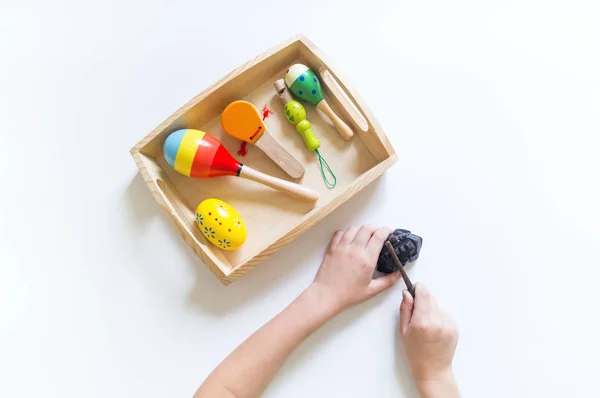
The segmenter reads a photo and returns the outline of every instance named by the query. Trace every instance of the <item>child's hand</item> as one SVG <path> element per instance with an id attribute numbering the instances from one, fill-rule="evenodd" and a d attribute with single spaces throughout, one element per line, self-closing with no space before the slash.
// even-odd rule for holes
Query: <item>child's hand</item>
<path id="1" fill-rule="evenodd" d="M 323 304 L 331 306 L 332 310 L 336 313 L 364 301 L 389 288 L 395 284 L 400 277 L 400 273 L 396 272 L 376 279 L 372 279 L 379 254 L 386 239 L 393 230 L 386 228 L 378 228 L 369 225 L 365 225 L 358 229 L 352 226 L 344 231 L 338 231 L 334 234 L 327 252 L 312 286 L 319 291 L 320 297 L 324 300 Z"/>
<path id="2" fill-rule="evenodd" d="M 421 283 L 416 283 L 414 300 L 406 289 L 403 293 L 403 299 L 400 309 L 400 326 L 401 340 L 405 355 L 414 378 L 422 396 L 426 397 L 431 396 L 458 396 L 458 390 L 455 383 L 452 370 L 452 362 L 458 340 L 458 330 L 453 320 L 447 312 L 440 308 L 436 300 Z M 442 395 L 442 391 L 447 393 Z"/>

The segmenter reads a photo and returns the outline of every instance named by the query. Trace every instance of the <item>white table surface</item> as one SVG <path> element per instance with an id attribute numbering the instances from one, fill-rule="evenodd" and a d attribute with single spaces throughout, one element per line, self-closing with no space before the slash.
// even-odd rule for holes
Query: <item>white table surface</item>
<path id="1" fill-rule="evenodd" d="M 599 294 L 600 184 L 600 14 L 598 1 L 458 1 L 386 2 L 372 0 L 356 7 L 347 2 L 238 2 L 100 1 L 96 2 L 3 0 L 0 6 L 0 364 L 2 397 L 187 397 L 236 345 L 290 302 L 312 280 L 330 236 L 338 228 L 366 223 L 408 228 L 425 237 L 421 259 L 408 270 L 412 279 L 426 283 L 457 320 L 461 335 L 454 366 L 465 397 L 599 397 Z M 145 187 L 128 152 L 136 142 L 188 100 L 235 67 L 299 31 L 305 33 L 325 51 L 368 102 L 399 153 L 400 162 L 380 179 L 239 281 L 225 289 L 178 236 Z M 264 397 L 412 397 L 415 393 L 398 348 L 395 328 L 402 287 L 338 316 L 310 338 L 293 354 Z"/>

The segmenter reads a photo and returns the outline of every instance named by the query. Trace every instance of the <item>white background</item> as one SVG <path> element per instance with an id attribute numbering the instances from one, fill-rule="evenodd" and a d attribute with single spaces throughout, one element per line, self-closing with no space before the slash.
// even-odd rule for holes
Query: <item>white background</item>
<path id="1" fill-rule="evenodd" d="M 236 1 L 119 1 L 87 2 L 0 0 L 0 397 L 190 397 L 209 372 L 241 341 L 290 302 L 312 280 L 331 234 L 338 228 L 365 223 L 408 228 L 425 238 L 421 259 L 408 270 L 414 280 L 424 282 L 458 321 L 461 336 L 454 367 L 465 397 L 600 397 L 599 375 L 600 176 L 600 4 L 596 1 L 369 1 L 353 7 L 349 1 Z M 311 230 L 227 289 L 221 285 L 180 239 L 147 190 L 127 151 L 178 107 L 238 65 L 298 32 L 306 33 L 329 56 L 370 105 L 400 155 L 398 165 Z M 266 393 L 266 397 L 381 397 L 415 396 L 394 334 L 402 285 L 339 316 L 308 339 L 292 356 Z"/>

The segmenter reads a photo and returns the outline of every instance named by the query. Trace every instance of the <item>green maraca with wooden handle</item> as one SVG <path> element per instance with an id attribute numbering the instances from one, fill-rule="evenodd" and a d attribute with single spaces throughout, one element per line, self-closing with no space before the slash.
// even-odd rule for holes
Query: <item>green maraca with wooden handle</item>
<path id="1" fill-rule="evenodd" d="M 291 92 L 297 97 L 315 106 L 328 116 L 340 134 L 345 139 L 350 139 L 354 134 L 350 128 L 331 108 L 324 98 L 319 80 L 313 71 L 303 64 L 294 64 L 286 71 L 285 78 L 285 83 Z"/>
<path id="2" fill-rule="evenodd" d="M 274 87 L 278 94 L 281 101 L 284 106 L 285 113 L 287 120 L 296 126 L 296 131 L 300 134 L 309 150 L 317 154 L 320 165 L 322 175 L 325 182 L 331 188 L 335 187 L 337 179 L 325 159 L 323 158 L 318 149 L 321 143 L 312 131 L 310 122 L 306 118 L 306 111 L 302 104 L 294 99 L 287 88 L 283 78 L 274 83 Z M 326 168 L 333 178 L 333 182 L 330 182 L 325 173 Z"/>

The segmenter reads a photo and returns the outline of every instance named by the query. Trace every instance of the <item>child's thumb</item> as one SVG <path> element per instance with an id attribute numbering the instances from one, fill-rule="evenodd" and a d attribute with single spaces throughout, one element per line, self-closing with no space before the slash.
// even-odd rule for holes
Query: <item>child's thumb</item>
<path id="1" fill-rule="evenodd" d="M 399 272 L 395 272 L 383 276 L 378 278 L 371 281 L 368 287 L 368 297 L 372 297 L 391 287 L 399 280 L 401 276 Z"/>

